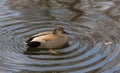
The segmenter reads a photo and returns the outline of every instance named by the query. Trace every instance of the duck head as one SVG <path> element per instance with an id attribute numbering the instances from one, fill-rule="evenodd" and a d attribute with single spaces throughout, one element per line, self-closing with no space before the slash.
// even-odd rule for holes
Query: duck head
<path id="1" fill-rule="evenodd" d="M 62 27 L 58 27 L 54 29 L 53 34 L 57 35 L 61 34 L 65 34 L 66 33 Z"/>

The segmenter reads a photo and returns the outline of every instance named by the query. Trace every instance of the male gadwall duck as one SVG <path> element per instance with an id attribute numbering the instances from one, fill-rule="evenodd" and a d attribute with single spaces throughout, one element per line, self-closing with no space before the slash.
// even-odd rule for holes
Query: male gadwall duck
<path id="1" fill-rule="evenodd" d="M 48 49 L 51 53 L 55 54 L 59 54 L 59 53 L 54 51 L 53 49 L 61 48 L 65 46 L 67 43 L 68 45 L 68 35 L 67 37 L 66 33 L 62 27 L 58 27 L 56 28 L 52 31 L 48 31 L 39 33 L 35 35 L 34 35 L 26 41 L 28 47 L 33 48 L 39 48 Z"/>

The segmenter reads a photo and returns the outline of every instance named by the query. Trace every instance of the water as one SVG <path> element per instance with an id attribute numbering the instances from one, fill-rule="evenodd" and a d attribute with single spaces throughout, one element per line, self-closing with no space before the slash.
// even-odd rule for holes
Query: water
<path id="1" fill-rule="evenodd" d="M 17 1 L 19 0 L 14 0 L 14 2 L 7 0 L 1 0 L 0 7 L 0 61 L 0 73 L 119 73 L 120 71 L 120 54 L 119 56 L 120 50 L 120 32 L 119 34 L 120 28 L 120 24 L 119 26 L 120 18 L 120 5 L 119 7 L 120 1 L 116 0 L 100 0 L 102 1 L 96 0 L 33 0 L 25 0 Z M 68 31 L 69 42 L 69 46 L 65 48 L 55 50 L 61 53 L 61 55 L 54 55 L 50 54 L 47 50 L 34 53 L 35 54 L 24 54 L 25 50 L 26 52 L 27 47 L 23 42 L 25 41 L 31 36 L 39 32 L 50 30 L 52 30 L 59 26 L 60 26 L 64 28 L 67 33 Z"/>

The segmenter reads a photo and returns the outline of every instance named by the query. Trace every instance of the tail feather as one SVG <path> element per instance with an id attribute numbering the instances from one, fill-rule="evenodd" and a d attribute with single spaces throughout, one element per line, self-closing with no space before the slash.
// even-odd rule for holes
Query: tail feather
<path id="1" fill-rule="evenodd" d="M 27 46 L 32 48 L 36 48 L 40 46 L 42 44 L 40 42 L 35 41 L 27 43 Z"/>
<path id="2" fill-rule="evenodd" d="M 33 39 L 35 37 L 33 37 L 29 38 L 26 42 L 26 43 L 30 43 Z"/>

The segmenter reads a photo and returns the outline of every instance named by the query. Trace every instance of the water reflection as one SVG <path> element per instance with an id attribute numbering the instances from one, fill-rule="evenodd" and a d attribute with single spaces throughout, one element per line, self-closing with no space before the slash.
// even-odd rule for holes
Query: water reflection
<path id="1" fill-rule="evenodd" d="M 120 36 L 119 32 L 120 28 L 119 23 L 119 15 L 117 11 L 112 13 L 116 15 L 111 15 L 111 10 L 115 9 L 117 10 L 119 6 L 118 7 L 117 1 L 103 1 L 85 0 L 87 1 L 80 0 L 82 1 L 76 0 L 46 0 L 42 1 L 40 0 L 33 2 L 26 0 L 25 0 L 25 4 L 21 5 L 19 5 L 23 0 L 17 2 L 18 6 L 15 5 L 17 0 L 14 0 L 13 4 L 10 2 L 13 0 L 6 2 L 8 3 L 1 6 L 3 7 L 0 13 L 0 39 L 0 70 L 5 73 L 11 72 L 18 73 L 72 73 L 101 73 L 99 72 L 105 73 L 109 72 L 109 70 L 112 72 L 117 72 L 119 73 L 119 61 L 120 55 L 119 57 L 120 49 L 119 51 L 120 46 L 119 42 L 120 42 L 119 38 Z M 56 51 L 58 51 L 62 53 L 61 55 L 53 55 L 51 54 L 47 51 L 46 50 L 38 52 L 35 54 L 29 55 L 31 54 L 24 54 L 24 52 L 27 48 L 27 47 L 23 42 L 27 40 L 30 36 L 39 32 L 50 30 L 54 30 L 53 29 L 58 26 L 62 26 L 69 34 L 68 33 L 69 41 L 69 46 L 62 49 L 56 49 Z M 28 7 L 31 3 L 33 6 Z M 4 1 L 2 0 L 1 1 L 4 3 Z M 108 14 L 105 13 L 108 12 Z M 11 4 L 13 5 L 8 5 Z M 115 19 L 118 18 L 117 20 Z"/>

